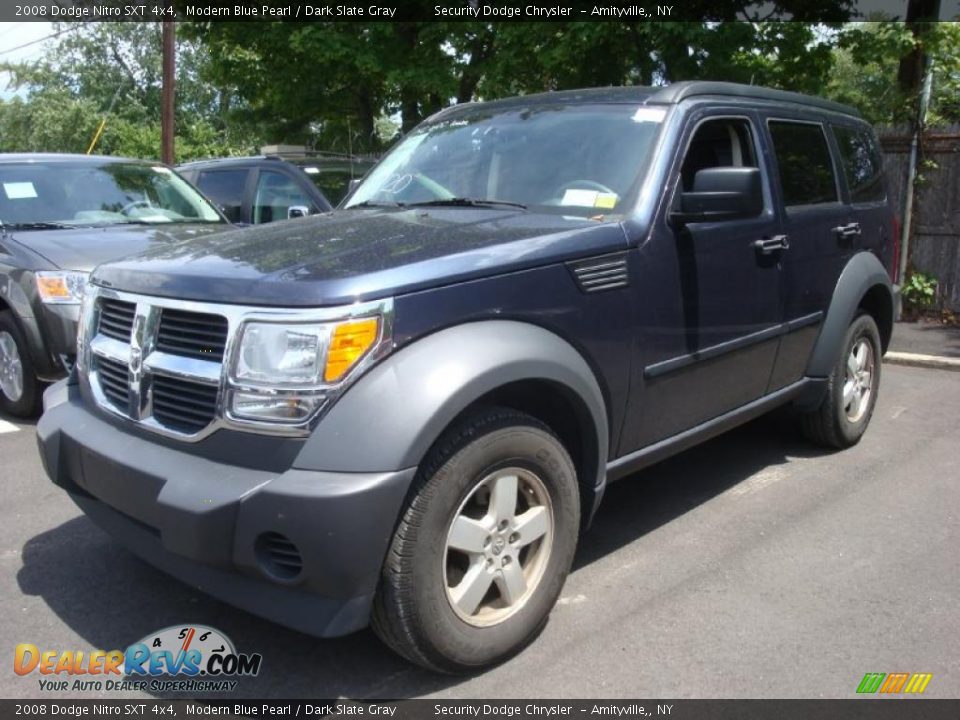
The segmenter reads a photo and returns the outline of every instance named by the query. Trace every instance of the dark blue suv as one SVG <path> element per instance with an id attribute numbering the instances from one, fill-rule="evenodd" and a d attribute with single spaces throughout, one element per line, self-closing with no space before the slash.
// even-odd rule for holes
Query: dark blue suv
<path id="1" fill-rule="evenodd" d="M 580 530 L 590 521 L 608 483 L 779 406 L 793 405 L 809 438 L 836 449 L 856 444 L 871 419 L 893 315 L 894 225 L 873 130 L 849 108 L 814 97 L 722 83 L 680 83 L 664 88 L 615 88 L 552 93 L 449 108 L 428 119 L 397 145 L 335 213 L 200 239 L 98 267 L 85 293 L 76 372 L 48 392 L 38 434 L 47 472 L 92 519 L 151 563 L 239 607 L 316 636 L 336 636 L 372 625 L 389 646 L 416 663 L 444 672 L 470 671 L 503 660 L 531 641 L 544 624 L 571 566 Z"/>

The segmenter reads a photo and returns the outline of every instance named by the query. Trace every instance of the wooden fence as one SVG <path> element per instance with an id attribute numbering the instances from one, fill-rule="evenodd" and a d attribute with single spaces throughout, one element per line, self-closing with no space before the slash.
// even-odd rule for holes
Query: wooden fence
<path id="1" fill-rule="evenodd" d="M 913 210 L 913 234 L 911 245 L 912 266 L 918 270 L 936 277 L 939 283 L 938 305 L 960 313 L 960 124 L 948 127 L 931 128 L 923 137 L 921 143 L 921 164 L 917 172 L 921 176 Z M 907 182 L 911 137 L 905 128 L 878 129 L 880 137 L 891 195 L 897 215 L 902 216 L 905 186 Z"/>

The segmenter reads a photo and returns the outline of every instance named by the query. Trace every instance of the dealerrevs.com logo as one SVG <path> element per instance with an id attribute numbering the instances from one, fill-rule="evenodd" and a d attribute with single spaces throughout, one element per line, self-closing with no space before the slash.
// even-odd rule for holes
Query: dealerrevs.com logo
<path id="1" fill-rule="evenodd" d="M 263 656 L 258 653 L 238 653 L 232 641 L 223 633 L 213 628 L 200 625 L 182 625 L 169 627 L 147 636 L 122 651 L 41 650 L 35 644 L 21 643 L 15 648 L 14 669 L 17 675 L 26 676 L 36 673 L 41 691 L 86 691 L 227 692 L 235 690 L 240 677 L 253 677 L 259 673 Z"/>

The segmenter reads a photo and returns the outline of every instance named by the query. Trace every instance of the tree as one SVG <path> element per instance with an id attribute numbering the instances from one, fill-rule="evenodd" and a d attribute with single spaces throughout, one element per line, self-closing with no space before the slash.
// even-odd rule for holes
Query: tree
<path id="1" fill-rule="evenodd" d="M 856 107 L 874 124 L 891 125 L 911 123 L 915 116 L 917 88 L 911 84 L 904 88 L 899 81 L 903 57 L 913 57 L 918 39 L 910 26 L 890 19 L 875 19 L 868 22 L 847 25 L 839 35 L 837 47 L 833 50 L 833 71 L 826 91 L 829 97 Z M 933 90 L 927 124 L 960 123 L 960 23 L 940 23 L 931 26 L 923 35 L 924 52 L 930 56 L 934 69 Z"/>
<path id="2" fill-rule="evenodd" d="M 25 97 L 0 103 L 0 149 L 7 151 L 50 151 L 85 152 L 104 114 L 108 117 L 97 152 L 155 158 L 159 154 L 161 65 L 160 26 L 156 23 L 78 23 L 56 25 L 63 35 L 36 63 L 4 64 L 0 68 L 11 72 L 13 86 L 25 91 Z M 177 114 L 179 159 L 231 153 L 243 149 L 235 130 L 222 120 L 222 106 L 227 96 L 205 78 L 206 53 L 195 43 L 187 41 L 178 46 L 178 78 Z"/>

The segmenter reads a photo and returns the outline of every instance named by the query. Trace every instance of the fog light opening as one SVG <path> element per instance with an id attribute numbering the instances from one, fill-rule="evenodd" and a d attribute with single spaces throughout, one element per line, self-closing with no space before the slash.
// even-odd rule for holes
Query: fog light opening
<path id="1" fill-rule="evenodd" d="M 296 580 L 302 572 L 302 558 L 299 550 L 295 544 L 285 536 L 276 532 L 267 532 L 259 535 L 255 543 L 255 554 L 262 570 L 272 579 L 286 581 Z"/>

